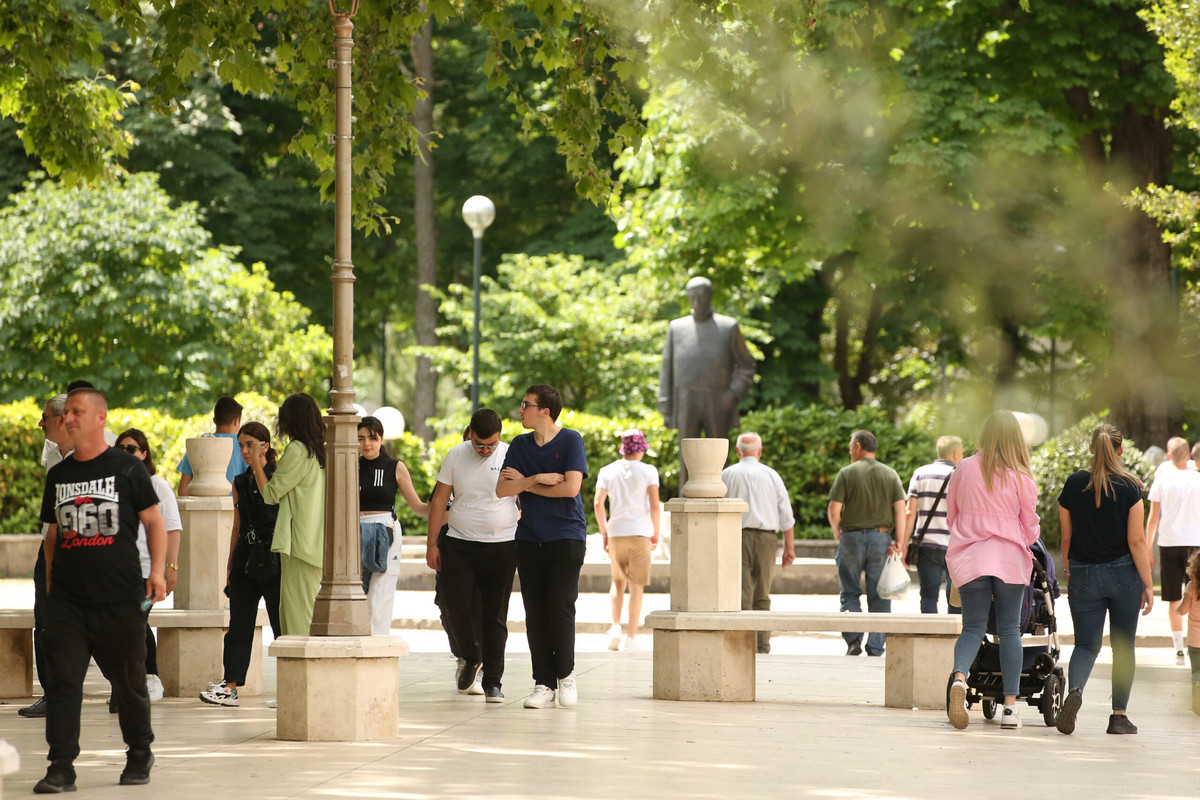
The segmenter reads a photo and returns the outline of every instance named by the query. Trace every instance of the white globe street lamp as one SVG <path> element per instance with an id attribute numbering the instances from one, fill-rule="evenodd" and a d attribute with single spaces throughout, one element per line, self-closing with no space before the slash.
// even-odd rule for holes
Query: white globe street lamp
<path id="1" fill-rule="evenodd" d="M 495 219 L 495 207 L 491 200 L 481 195 L 471 196 L 462 206 L 462 219 L 472 231 L 474 243 L 473 278 L 474 310 L 473 355 L 473 375 L 471 391 L 471 399 L 472 413 L 479 408 L 479 375 L 480 319 L 481 313 L 480 290 L 482 243 L 484 233 Z"/>

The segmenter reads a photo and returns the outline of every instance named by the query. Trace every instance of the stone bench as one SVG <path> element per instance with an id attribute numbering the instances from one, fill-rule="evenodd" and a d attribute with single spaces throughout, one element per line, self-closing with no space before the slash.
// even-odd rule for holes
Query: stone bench
<path id="1" fill-rule="evenodd" d="M 222 678 L 223 637 L 228 626 L 229 614 L 227 610 L 154 609 L 148 621 L 157 631 L 159 672 L 166 697 L 191 697 L 208 688 L 209 681 Z M 30 608 L 17 610 L 0 610 L 0 698 L 22 698 L 32 696 L 34 663 L 32 642 L 33 612 Z M 256 695 L 262 692 L 262 629 L 269 621 L 265 610 L 259 609 L 250 665 L 245 686 L 239 688 L 239 694 Z"/>
<path id="2" fill-rule="evenodd" d="M 656 699 L 716 701 L 754 701 L 755 695 L 756 631 L 835 632 L 876 632 L 888 634 L 885 662 L 885 703 L 886 707 L 936 709 L 945 707 L 946 679 L 952 668 L 954 644 L 961 629 L 961 617 L 948 615 L 865 613 L 752 611 L 698 612 L 678 611 L 656 611 L 647 615 L 644 625 L 654 631 L 653 693 Z"/>

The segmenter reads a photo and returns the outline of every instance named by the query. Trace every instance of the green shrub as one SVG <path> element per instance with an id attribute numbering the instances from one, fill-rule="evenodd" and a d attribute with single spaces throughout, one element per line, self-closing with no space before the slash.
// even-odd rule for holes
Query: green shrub
<path id="1" fill-rule="evenodd" d="M 1079 470 L 1088 468 L 1091 462 L 1090 443 L 1092 431 L 1105 420 L 1100 416 L 1089 416 L 1040 446 L 1033 455 L 1031 464 L 1039 493 L 1037 512 L 1041 519 L 1041 538 L 1052 552 L 1058 551 L 1061 541 L 1061 529 L 1059 520 L 1057 499 L 1067 477 Z M 1148 489 L 1153 477 L 1153 470 L 1146 461 L 1142 452 L 1130 439 L 1123 442 L 1123 461 L 1127 469 L 1141 479 Z"/>
<path id="2" fill-rule="evenodd" d="M 739 429 L 731 434 L 731 464 L 733 460 L 732 443 L 741 432 L 757 432 L 763 439 L 763 462 L 779 473 L 790 495 L 795 516 L 797 533 L 802 538 L 831 538 L 827 520 L 828 493 L 838 471 L 849 463 L 848 445 L 851 434 L 858 429 L 870 430 L 878 439 L 878 460 L 896 470 L 905 486 L 915 469 L 936 459 L 936 440 L 941 432 L 932 432 L 912 424 L 894 425 L 882 411 L 864 407 L 853 412 L 814 404 L 805 408 L 788 407 L 756 411 L 744 416 Z"/>

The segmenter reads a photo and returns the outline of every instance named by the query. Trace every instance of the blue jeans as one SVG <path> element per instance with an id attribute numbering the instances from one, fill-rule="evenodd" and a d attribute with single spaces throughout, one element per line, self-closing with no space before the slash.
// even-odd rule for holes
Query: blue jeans
<path id="1" fill-rule="evenodd" d="M 1112 676 L 1112 710 L 1126 711 L 1135 672 L 1134 644 L 1144 587 L 1131 556 L 1124 556 L 1104 564 L 1082 564 L 1071 561 L 1068 599 L 1075 632 L 1075 644 L 1070 662 L 1068 687 L 1083 690 L 1101 648 L 1106 615 L 1111 615 L 1110 638 L 1113 657 Z"/>
<path id="2" fill-rule="evenodd" d="M 989 614 L 994 599 L 995 604 L 1003 690 L 1005 696 L 1014 696 L 1018 693 L 1023 662 L 1023 653 L 1020 629 L 1020 614 L 1026 586 L 1022 584 L 1008 584 L 993 576 L 981 576 L 959 587 L 962 604 L 963 627 L 954 649 L 954 671 L 967 675 L 985 636 Z"/>
<path id="3" fill-rule="evenodd" d="M 868 612 L 891 612 L 891 600 L 878 597 L 877 587 L 886 559 L 886 553 L 892 542 L 891 533 L 875 530 L 847 530 L 842 533 L 835 558 L 838 568 L 840 588 L 840 611 L 861 613 L 861 576 L 865 571 Z M 885 633 L 870 633 L 867 637 L 866 650 L 869 655 L 882 655 L 885 644 Z M 862 641 L 863 634 L 846 632 L 842 635 L 848 646 Z"/>
<path id="4" fill-rule="evenodd" d="M 917 570 L 920 589 L 920 611 L 924 614 L 936 614 L 938 610 L 938 596 L 944 582 L 949 614 L 961 614 L 961 608 L 950 603 L 952 584 L 945 561 L 946 550 L 930 546 L 921 546 L 917 563 Z"/>

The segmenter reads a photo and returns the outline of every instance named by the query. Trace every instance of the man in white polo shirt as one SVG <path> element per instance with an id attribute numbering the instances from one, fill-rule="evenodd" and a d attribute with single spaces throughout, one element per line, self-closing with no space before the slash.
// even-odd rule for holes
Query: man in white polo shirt
<path id="1" fill-rule="evenodd" d="M 1182 619 L 1178 612 L 1183 586 L 1187 581 L 1186 570 L 1187 561 L 1194 549 L 1200 545 L 1200 473 L 1188 467 L 1189 447 L 1187 440 L 1176 437 L 1169 440 L 1167 449 L 1169 461 L 1160 466 L 1148 496 L 1151 506 L 1146 533 L 1148 542 L 1153 544 L 1157 533 L 1161 574 L 1161 597 L 1166 601 L 1177 663 L 1184 664 Z"/>
<path id="2" fill-rule="evenodd" d="M 496 497 L 496 486 L 509 445 L 500 442 L 501 420 L 495 411 L 481 407 L 471 418 L 466 440 L 449 451 L 443 461 L 430 504 L 427 544 L 427 564 L 442 575 L 446 618 L 453 629 L 465 662 L 458 674 L 459 693 L 476 693 L 471 691 L 482 668 L 482 686 L 486 703 L 503 703 L 501 688 L 508 631 L 507 616 L 516 564 L 515 531 L 519 517 L 515 497 Z M 479 636 L 470 635 L 473 617 L 480 620 Z M 449 527 L 439 549 L 438 535 L 445 521 Z"/>
<path id="3" fill-rule="evenodd" d="M 784 533 L 783 568 L 794 562 L 794 515 L 783 481 L 776 471 L 760 463 L 763 446 L 759 434 L 748 432 L 737 437 L 736 446 L 739 462 L 723 470 L 722 480 L 728 489 L 728 497 L 738 497 L 748 502 L 749 510 L 742 515 L 742 563 L 741 606 L 743 610 L 769 610 L 771 585 L 779 530 Z M 757 635 L 757 653 L 770 653 L 770 631 L 759 631 Z"/>

